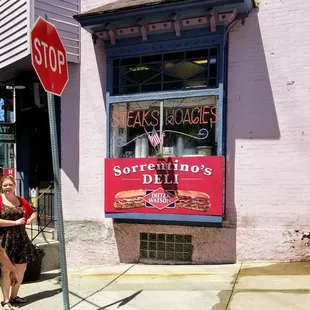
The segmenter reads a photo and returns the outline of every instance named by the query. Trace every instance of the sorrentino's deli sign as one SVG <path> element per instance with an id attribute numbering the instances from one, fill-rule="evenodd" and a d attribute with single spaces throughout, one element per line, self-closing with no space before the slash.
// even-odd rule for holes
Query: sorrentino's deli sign
<path id="1" fill-rule="evenodd" d="M 221 156 L 198 157 L 169 157 L 161 159 L 153 158 L 105 159 L 105 213 L 141 213 L 201 215 L 214 215 L 218 216 L 223 215 L 223 186 L 224 158 Z"/>

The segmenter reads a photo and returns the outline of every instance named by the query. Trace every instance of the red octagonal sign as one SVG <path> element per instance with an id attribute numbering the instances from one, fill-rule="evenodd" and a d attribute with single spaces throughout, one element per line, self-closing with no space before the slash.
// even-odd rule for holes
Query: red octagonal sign
<path id="1" fill-rule="evenodd" d="M 66 51 L 57 32 L 56 27 L 42 18 L 40 16 L 35 23 L 31 31 L 31 52 L 32 64 L 46 92 L 50 92 L 60 97 L 69 79 L 68 74 Z"/>

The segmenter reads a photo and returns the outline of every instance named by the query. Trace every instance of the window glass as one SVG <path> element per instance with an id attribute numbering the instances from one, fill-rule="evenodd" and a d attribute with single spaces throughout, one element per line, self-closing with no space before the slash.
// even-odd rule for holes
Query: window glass
<path id="1" fill-rule="evenodd" d="M 7 90 L 4 86 L 0 86 L 0 123 L 13 123 L 15 122 L 14 115 L 15 117 L 13 102 L 13 93 L 11 90 Z"/>
<path id="2" fill-rule="evenodd" d="M 14 149 L 14 144 L 12 143 L 3 143 L 1 140 L 0 145 L 0 176 L 3 175 L 3 169 L 8 168 L 14 168 L 14 156 L 15 158 Z"/>
<path id="3" fill-rule="evenodd" d="M 211 48 L 207 49 L 197 50 L 183 52 L 179 52 L 151 55 L 131 58 L 113 59 L 113 95 L 160 91 L 173 90 L 183 90 L 197 88 L 209 88 L 217 86 L 217 48 Z"/>
<path id="4" fill-rule="evenodd" d="M 154 157 L 160 150 L 160 141 L 163 140 L 163 156 L 207 156 L 216 155 L 217 139 L 216 135 L 218 118 L 217 113 L 217 99 L 214 95 L 205 97 L 163 100 L 163 134 L 160 138 L 160 101 L 152 101 L 134 102 L 111 105 L 110 118 L 111 141 L 110 156 L 113 158 L 133 158 Z"/>

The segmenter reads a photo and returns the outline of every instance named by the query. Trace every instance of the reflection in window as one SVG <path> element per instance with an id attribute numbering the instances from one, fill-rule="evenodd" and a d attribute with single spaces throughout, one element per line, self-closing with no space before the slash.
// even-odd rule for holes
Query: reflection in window
<path id="1" fill-rule="evenodd" d="M 0 122 L 5 122 L 10 123 L 14 122 L 13 102 L 13 96 L 12 92 L 5 89 L 5 87 L 1 86 L 0 87 Z"/>
<path id="2" fill-rule="evenodd" d="M 3 122 L 5 121 L 4 104 L 4 99 L 2 98 L 0 98 L 0 121 Z"/>
<path id="3" fill-rule="evenodd" d="M 217 100 L 215 96 L 210 96 L 206 97 L 164 100 L 163 130 L 164 134 L 163 141 L 163 155 L 168 156 L 207 156 L 216 155 L 217 137 L 216 132 L 218 119 L 217 112 Z M 110 156 L 113 158 L 131 158 L 154 157 L 159 150 L 159 145 L 153 147 L 150 142 L 149 135 L 154 134 L 154 130 L 159 136 L 160 128 L 160 101 L 144 101 L 119 104 L 113 104 L 111 110 L 110 128 L 111 130 L 111 143 Z"/>
<path id="4" fill-rule="evenodd" d="M 113 95 L 160 91 L 177 90 L 182 90 L 198 88 L 211 88 L 217 86 L 217 48 L 210 48 L 208 49 L 170 53 L 156 55 L 135 57 L 131 58 L 117 59 L 113 60 Z"/>
<path id="5" fill-rule="evenodd" d="M 0 143 L 0 175 L 3 174 L 3 169 L 6 168 L 14 168 L 14 155 L 15 157 L 14 148 L 14 144 L 12 143 Z"/>

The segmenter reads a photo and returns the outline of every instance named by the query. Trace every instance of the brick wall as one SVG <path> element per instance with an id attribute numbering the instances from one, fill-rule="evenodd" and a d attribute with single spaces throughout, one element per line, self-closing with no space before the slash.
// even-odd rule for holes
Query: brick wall
<path id="1" fill-rule="evenodd" d="M 227 156 L 227 219 L 222 229 L 132 225 L 117 224 L 113 226 L 111 221 L 104 220 L 103 205 L 103 161 L 105 153 L 105 112 L 104 89 L 101 85 L 105 84 L 104 47 L 100 42 L 94 47 L 90 35 L 82 29 L 81 66 L 70 66 L 70 81 L 62 100 L 62 166 L 63 196 L 66 225 L 69 264 L 117 263 L 120 259 L 124 262 L 136 261 L 138 257 L 138 231 L 182 233 L 193 232 L 194 254 L 193 258 L 195 263 L 216 262 L 233 262 L 237 259 L 290 260 L 306 259 L 310 257 L 307 234 L 310 220 L 310 120 L 310 106 L 308 102 L 310 95 L 310 37 L 308 33 L 310 7 L 302 0 L 264 0 L 258 10 L 253 11 L 243 26 L 239 23 L 234 26 L 230 34 L 229 43 Z M 102 1 L 82 1 L 82 12 L 105 3 Z"/>

